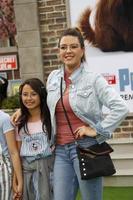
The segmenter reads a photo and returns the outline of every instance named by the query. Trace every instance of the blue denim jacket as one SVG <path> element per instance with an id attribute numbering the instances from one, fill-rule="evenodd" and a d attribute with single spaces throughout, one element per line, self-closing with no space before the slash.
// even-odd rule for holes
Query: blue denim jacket
<path id="1" fill-rule="evenodd" d="M 72 83 L 69 89 L 69 99 L 70 105 L 72 109 L 76 116 L 96 130 L 97 134 L 96 139 L 98 143 L 101 143 L 107 139 L 111 138 L 113 132 L 127 115 L 128 113 L 128 109 L 124 101 L 120 96 L 114 89 L 114 88 L 109 85 L 102 75 L 97 74 L 90 72 L 88 68 L 86 63 L 82 63 L 80 67 L 75 71 L 74 71 L 70 77 Z M 64 67 L 61 67 L 60 69 L 52 71 L 48 78 L 47 85 L 48 96 L 47 99 L 48 106 L 50 110 L 53 132 L 54 136 L 56 133 L 56 128 L 55 111 L 56 105 L 60 97 L 60 83 L 62 76 L 64 81 Z M 103 105 L 107 107 L 111 111 L 104 118 L 102 110 Z M 63 92 L 66 86 L 63 80 Z"/>

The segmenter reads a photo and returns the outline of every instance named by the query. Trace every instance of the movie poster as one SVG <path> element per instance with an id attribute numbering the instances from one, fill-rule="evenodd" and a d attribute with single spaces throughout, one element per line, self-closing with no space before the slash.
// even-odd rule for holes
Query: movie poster
<path id="1" fill-rule="evenodd" d="M 99 42 L 99 47 L 95 47 L 95 45 L 94 45 L 87 40 L 85 41 L 86 55 L 86 60 L 91 72 L 91 70 L 102 74 L 108 82 L 111 85 L 118 91 L 120 95 L 126 102 L 129 108 L 130 112 L 133 112 L 133 49 L 133 39 L 131 39 L 130 35 L 127 35 L 128 40 L 130 39 L 132 41 L 123 41 L 125 42 L 123 46 L 121 44 L 122 42 L 117 40 L 119 40 L 123 37 L 124 31 L 125 29 L 125 33 L 127 31 L 125 34 L 130 34 L 132 30 L 132 35 L 133 33 L 133 14 L 129 14 L 131 9 L 124 11 L 127 12 L 128 18 L 128 20 L 122 18 L 121 20 L 119 17 L 119 22 L 117 26 L 112 28 L 113 24 L 106 30 L 108 35 L 107 36 L 105 31 L 103 34 L 105 38 L 107 38 L 107 39 L 106 43 L 107 43 L 107 48 L 108 48 L 108 43 L 109 39 L 106 37 L 108 37 L 109 33 L 111 27 L 116 34 L 117 34 L 117 27 L 123 26 L 122 27 L 123 32 L 121 33 L 119 29 L 118 31 L 119 37 L 115 39 L 115 35 L 111 36 L 113 38 L 112 43 L 114 43 L 115 47 L 113 46 L 109 49 L 106 48 L 106 45 L 103 47 L 100 46 L 101 44 L 102 46 L 104 42 L 104 38 L 99 41 Z M 91 13 L 88 20 L 94 32 L 96 29 L 95 24 L 95 20 L 97 9 L 96 3 L 101 0 L 71 0 L 69 1 L 70 7 L 70 14 L 71 26 L 78 26 L 78 22 L 81 18 L 81 14 L 89 7 L 91 9 Z M 128 6 L 133 8 L 133 1 L 128 1 L 128 4 L 132 3 L 130 4 L 132 5 L 127 5 L 126 4 L 126 9 L 128 9 Z M 131 21 L 132 25 L 125 24 Z M 123 4 L 122 6 L 123 10 L 125 9 Z M 114 0 L 115 4 L 116 4 L 117 0 Z M 107 21 L 107 16 L 106 14 L 105 18 Z M 112 18 L 114 17 L 115 13 L 115 11 L 114 12 L 114 16 L 113 14 Z M 113 18 L 113 23 L 116 21 Z M 113 7 L 114 9 L 114 5 L 110 5 Z M 106 50 L 104 51 L 103 50 L 104 47 Z M 122 22 L 122 25 L 119 23 Z M 128 29 L 125 27 L 129 27 Z M 118 11 L 118 6 L 117 9 Z M 129 28 L 132 27 L 131 29 Z"/>

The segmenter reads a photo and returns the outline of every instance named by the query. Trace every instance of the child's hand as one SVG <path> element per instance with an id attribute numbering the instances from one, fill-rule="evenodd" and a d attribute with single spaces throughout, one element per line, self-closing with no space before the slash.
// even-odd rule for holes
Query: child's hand
<path id="1" fill-rule="evenodd" d="M 20 188 L 21 192 L 20 190 L 19 192 L 19 188 L 17 188 L 18 191 L 15 192 L 15 190 L 13 196 L 13 200 L 22 200 L 22 188 L 21 190 Z"/>
<path id="2" fill-rule="evenodd" d="M 13 200 L 22 200 L 22 194 L 16 193 L 14 193 L 13 198 Z"/>
<path id="3" fill-rule="evenodd" d="M 23 183 L 22 182 L 17 180 L 15 173 L 13 176 L 13 193 L 14 191 L 13 198 L 15 200 L 21 200 L 22 198 L 23 187 Z"/>

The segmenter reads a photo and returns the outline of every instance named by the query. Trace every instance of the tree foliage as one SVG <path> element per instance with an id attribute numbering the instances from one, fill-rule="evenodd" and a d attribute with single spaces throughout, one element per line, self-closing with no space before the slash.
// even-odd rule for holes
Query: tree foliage
<path id="1" fill-rule="evenodd" d="M 0 40 L 2 41 L 7 39 L 7 38 L 11 39 L 12 37 L 13 39 L 16 34 L 15 18 L 14 7 L 14 3 L 13 5 L 14 1 L 12 0 L 0 0 Z"/>

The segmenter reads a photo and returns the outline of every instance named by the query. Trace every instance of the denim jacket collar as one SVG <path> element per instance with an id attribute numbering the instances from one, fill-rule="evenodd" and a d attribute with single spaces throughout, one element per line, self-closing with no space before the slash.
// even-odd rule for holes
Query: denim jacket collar
<path id="1" fill-rule="evenodd" d="M 69 78 L 72 82 L 76 82 L 79 78 L 82 71 L 84 67 L 83 63 L 81 63 L 80 67 L 75 70 L 71 75 Z M 65 78 L 64 77 L 64 67 L 62 64 L 61 69 L 61 77 Z"/>

